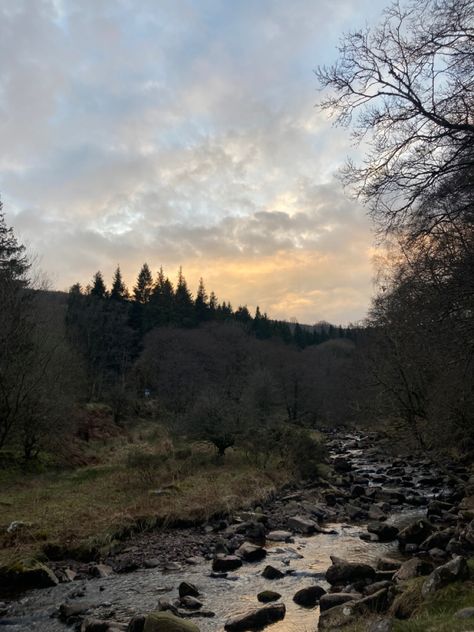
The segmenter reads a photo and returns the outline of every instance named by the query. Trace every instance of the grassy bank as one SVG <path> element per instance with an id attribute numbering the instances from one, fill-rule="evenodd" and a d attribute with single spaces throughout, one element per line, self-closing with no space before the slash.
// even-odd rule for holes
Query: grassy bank
<path id="1" fill-rule="evenodd" d="M 1 518 L 0 563 L 10 563 L 18 558 L 38 554 L 50 543 L 71 549 L 78 547 L 106 546 L 119 535 L 137 527 L 145 529 L 157 524 L 207 520 L 210 516 L 250 505 L 266 497 L 289 480 L 290 474 L 275 462 L 264 469 L 252 461 L 251 457 L 238 450 L 229 450 L 223 459 L 216 458 L 215 449 L 205 444 L 194 444 L 174 441 L 163 427 L 155 423 L 141 424 L 121 435 L 105 440 L 91 441 L 83 446 L 85 461 L 90 455 L 91 464 L 76 468 L 51 470 L 40 473 L 25 473 L 21 471 L 0 471 L 0 496 Z M 14 520 L 26 523 L 9 535 L 5 531 Z"/>

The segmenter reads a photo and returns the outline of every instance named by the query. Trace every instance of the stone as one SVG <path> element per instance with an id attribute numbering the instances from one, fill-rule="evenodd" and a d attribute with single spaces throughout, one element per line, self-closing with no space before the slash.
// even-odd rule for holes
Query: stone
<path id="1" fill-rule="evenodd" d="M 407 551 L 407 545 L 413 544 L 418 546 L 432 534 L 434 530 L 433 526 L 425 520 L 421 519 L 412 523 L 400 531 L 398 535 L 399 545 L 401 549 Z"/>
<path id="2" fill-rule="evenodd" d="M 69 619 L 76 618 L 82 615 L 86 614 L 91 607 L 91 603 L 83 603 L 65 602 L 59 606 L 59 618 L 64 621 L 68 621 Z"/>
<path id="3" fill-rule="evenodd" d="M 186 595 L 186 596 L 180 598 L 180 603 L 184 608 L 192 610 L 197 610 L 202 608 L 203 604 L 201 601 L 200 601 L 195 597 L 190 595 Z"/>
<path id="4" fill-rule="evenodd" d="M 416 577 L 428 575 L 433 571 L 433 564 L 426 560 L 415 557 L 405 562 L 404 562 L 394 576 L 394 581 L 404 581 L 412 579 Z"/>
<path id="5" fill-rule="evenodd" d="M 474 618 L 474 607 L 467 607 L 457 611 L 454 615 L 455 618 L 461 619 Z"/>
<path id="6" fill-rule="evenodd" d="M 352 626 L 356 621 L 357 616 L 353 611 L 351 607 L 351 602 L 349 602 L 344 604 L 331 608 L 323 612 L 321 612 L 318 625 L 318 631 L 324 631 L 333 632 L 337 630 L 343 629 L 348 626 Z"/>
<path id="7" fill-rule="evenodd" d="M 111 622 L 97 619 L 87 618 L 82 623 L 80 629 L 81 632 L 108 632 Z"/>
<path id="8" fill-rule="evenodd" d="M 334 460 L 333 464 L 334 468 L 336 471 L 341 473 L 348 472 L 352 470 L 352 466 L 350 462 L 346 458 L 339 456 L 337 456 Z"/>
<path id="9" fill-rule="evenodd" d="M 178 617 L 167 611 L 165 612 L 152 612 L 145 617 L 143 632 L 199 632 L 199 628 L 191 622 Z"/>
<path id="10" fill-rule="evenodd" d="M 368 533 L 374 533 L 378 538 L 380 542 L 389 542 L 395 539 L 399 532 L 398 528 L 394 526 L 387 524 L 383 522 L 370 522 L 367 527 Z"/>
<path id="11" fill-rule="evenodd" d="M 375 504 L 374 504 L 372 505 L 371 505 L 368 512 L 368 516 L 371 520 L 384 521 L 387 519 L 387 515 L 383 512 L 381 508 Z"/>
<path id="12" fill-rule="evenodd" d="M 236 551 L 235 554 L 243 559 L 248 562 L 255 562 L 260 561 L 266 557 L 267 551 L 263 547 L 252 544 L 248 542 L 244 542 Z"/>
<path id="13" fill-rule="evenodd" d="M 145 616 L 143 615 L 137 615 L 132 618 L 129 623 L 127 628 L 127 632 L 143 632 L 144 628 L 145 620 Z"/>
<path id="14" fill-rule="evenodd" d="M 181 582 L 178 588 L 178 592 L 181 599 L 182 598 L 187 596 L 196 597 L 200 595 L 199 591 L 195 585 L 191 583 L 185 581 Z"/>
<path id="15" fill-rule="evenodd" d="M 304 607 L 314 607 L 319 601 L 321 597 L 327 593 L 322 587 L 318 586 L 308 586 L 310 587 L 303 588 L 297 591 L 293 597 L 293 601 L 297 604 Z"/>
<path id="16" fill-rule="evenodd" d="M 10 591 L 21 591 L 38 588 L 44 588 L 53 587 L 59 584 L 59 580 L 50 568 L 36 560 L 26 560 L 7 566 L 0 567 L 0 589 L 4 589 Z"/>
<path id="17" fill-rule="evenodd" d="M 271 531 L 267 536 L 267 540 L 278 542 L 289 542 L 293 539 L 293 535 L 291 532 L 282 530 L 274 530 L 276 531 Z"/>
<path id="18" fill-rule="evenodd" d="M 267 579 L 271 580 L 280 579 L 284 577 L 285 575 L 283 572 L 276 568 L 270 565 L 267 565 L 262 572 L 262 576 Z"/>
<path id="19" fill-rule="evenodd" d="M 305 534 L 312 534 L 318 529 L 319 525 L 314 521 L 304 516 L 293 516 L 288 521 L 288 526 L 298 532 Z"/>
<path id="20" fill-rule="evenodd" d="M 381 571 L 396 571 L 402 566 L 402 561 L 386 557 L 377 559 L 377 569 Z"/>
<path id="21" fill-rule="evenodd" d="M 235 570 L 242 566 L 242 559 L 239 557 L 231 555 L 219 555 L 214 558 L 212 565 L 213 571 L 218 572 L 225 572 Z"/>
<path id="22" fill-rule="evenodd" d="M 393 619 L 380 619 L 370 624 L 369 628 L 368 628 L 367 632 L 392 632 L 394 628 L 394 624 Z"/>
<path id="23" fill-rule="evenodd" d="M 151 558 L 144 561 L 144 567 L 150 569 L 157 568 L 160 564 L 160 563 L 159 559 L 155 558 Z"/>
<path id="24" fill-rule="evenodd" d="M 435 592 L 450 583 L 457 581 L 463 581 L 469 578 L 469 569 L 465 558 L 461 556 L 457 556 L 445 564 L 438 567 L 433 571 L 424 583 L 422 587 L 422 595 L 425 597 Z"/>
<path id="25" fill-rule="evenodd" d="M 95 564 L 89 567 L 89 574 L 95 577 L 102 579 L 108 577 L 113 574 L 113 569 L 109 566 L 104 564 Z"/>
<path id="26" fill-rule="evenodd" d="M 341 605 L 348 602 L 356 600 L 362 596 L 357 593 L 327 593 L 321 597 L 319 604 L 321 613 L 322 612 Z"/>
<path id="27" fill-rule="evenodd" d="M 342 585 L 360 580 L 373 580 L 375 577 L 375 569 L 367 564 L 351 562 L 332 556 L 331 557 L 333 565 L 326 570 L 326 580 L 332 585 Z"/>
<path id="28" fill-rule="evenodd" d="M 276 601 L 281 598 L 281 594 L 277 592 L 269 590 L 266 590 L 259 593 L 258 592 L 257 599 L 262 603 L 270 603 L 268 602 Z"/>
<path id="29" fill-rule="evenodd" d="M 357 601 L 356 604 L 358 611 L 363 612 L 366 610 L 379 613 L 384 612 L 387 610 L 389 603 L 388 590 L 387 588 L 383 588 Z"/>
<path id="30" fill-rule="evenodd" d="M 226 621 L 224 628 L 228 632 L 243 632 L 249 630 L 257 630 L 281 620 L 285 617 L 286 609 L 284 604 L 272 604 L 250 611 L 245 614 L 234 617 Z"/>

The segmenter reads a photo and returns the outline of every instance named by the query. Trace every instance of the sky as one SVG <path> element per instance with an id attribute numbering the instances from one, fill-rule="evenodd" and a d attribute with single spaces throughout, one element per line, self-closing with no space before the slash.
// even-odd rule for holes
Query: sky
<path id="1" fill-rule="evenodd" d="M 309 324 L 322 320 L 345 324 L 364 318 L 372 292 L 374 240 L 364 209 L 344 192 L 336 174 L 349 154 L 357 154 L 347 129 L 339 128 L 316 105 L 320 96 L 313 69 L 336 60 L 341 33 L 377 19 L 386 2 L 373 0 L 0 0 L 0 190 L 8 223 L 36 257 L 54 289 L 65 290 L 76 281 L 86 285 L 99 268 L 109 283 L 118 263 L 130 287 L 145 260 L 155 273 L 161 265 L 173 281 L 180 265 L 191 289 L 195 291 L 200 275 L 221 300 L 260 308 L 274 318 L 293 319 Z"/>

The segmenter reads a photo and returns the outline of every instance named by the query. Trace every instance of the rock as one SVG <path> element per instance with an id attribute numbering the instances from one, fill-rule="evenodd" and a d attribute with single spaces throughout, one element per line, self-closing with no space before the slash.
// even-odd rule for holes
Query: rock
<path id="1" fill-rule="evenodd" d="M 352 498 L 358 498 L 364 496 L 366 491 L 365 487 L 357 484 L 352 486 L 350 493 Z"/>
<path id="2" fill-rule="evenodd" d="M 340 456 L 337 456 L 334 460 L 333 464 L 334 468 L 336 471 L 341 473 L 348 472 L 352 470 L 352 466 L 350 462 L 345 458 Z"/>
<path id="3" fill-rule="evenodd" d="M 384 521 L 387 519 L 387 515 L 384 513 L 380 507 L 374 504 L 369 507 L 368 515 L 371 520 Z"/>
<path id="4" fill-rule="evenodd" d="M 363 612 L 366 610 L 379 613 L 384 612 L 387 610 L 389 603 L 388 590 L 387 588 L 383 588 L 357 601 L 355 605 L 356 605 L 359 612 Z"/>
<path id="5" fill-rule="evenodd" d="M 364 594 L 367 595 L 371 595 L 385 588 L 390 588 L 393 584 L 393 582 L 389 580 L 381 580 L 369 585 L 368 586 L 364 588 Z"/>
<path id="6" fill-rule="evenodd" d="M 344 585 L 345 584 L 360 580 L 373 580 L 375 577 L 375 569 L 367 564 L 350 562 L 331 555 L 331 559 L 333 563 L 326 572 L 326 579 L 331 585 L 340 584 Z"/>
<path id="7" fill-rule="evenodd" d="M 274 591 L 268 590 L 267 590 L 260 592 L 257 596 L 258 601 L 259 601 L 263 603 L 268 603 L 273 601 L 277 601 L 281 596 L 280 594 Z"/>
<path id="8" fill-rule="evenodd" d="M 132 618 L 129 623 L 127 628 L 127 632 L 143 632 L 144 628 L 145 620 L 145 616 L 143 615 L 137 615 Z"/>
<path id="9" fill-rule="evenodd" d="M 110 566 L 103 564 L 95 564 L 89 567 L 89 574 L 95 577 L 103 579 L 113 574 L 113 570 Z"/>
<path id="10" fill-rule="evenodd" d="M 82 623 L 80 627 L 80 632 L 107 632 L 109 627 L 109 622 L 97 619 L 87 618 Z"/>
<path id="11" fill-rule="evenodd" d="M 327 610 L 341 605 L 350 601 L 357 600 L 361 595 L 357 593 L 327 593 L 321 597 L 319 604 L 321 613 Z"/>
<path id="12" fill-rule="evenodd" d="M 433 565 L 431 562 L 415 557 L 405 562 L 404 562 L 394 576 L 394 581 L 405 581 L 416 577 L 428 575 L 433 571 Z"/>
<path id="13" fill-rule="evenodd" d="M 160 563 L 159 559 L 155 558 L 151 558 L 144 561 L 144 567 L 147 568 L 151 569 L 156 568 L 160 565 Z"/>
<path id="14" fill-rule="evenodd" d="M 422 587 L 422 595 L 425 597 L 435 592 L 446 585 L 455 581 L 462 581 L 469 578 L 469 570 L 465 557 L 457 556 L 445 564 L 438 567 L 434 570 L 424 583 Z"/>
<path id="15" fill-rule="evenodd" d="M 51 569 L 45 565 L 35 560 L 26 560 L 7 566 L 0 567 L 0 589 L 4 589 L 10 591 L 21 591 L 38 588 L 46 588 L 55 586 L 59 584 L 59 580 Z"/>
<path id="16" fill-rule="evenodd" d="M 414 544 L 418 546 L 432 534 L 434 530 L 433 526 L 428 522 L 422 519 L 412 523 L 399 532 L 398 537 L 400 548 L 406 551 L 407 549 L 407 545 Z"/>
<path id="17" fill-rule="evenodd" d="M 304 516 L 294 516 L 288 520 L 288 526 L 298 532 L 305 534 L 309 534 L 313 533 L 318 529 L 319 525 L 314 521 Z"/>
<path id="18" fill-rule="evenodd" d="M 318 586 L 308 586 L 310 587 L 303 588 L 296 592 L 293 597 L 293 601 L 297 604 L 301 606 L 308 607 L 314 607 L 319 601 L 321 597 L 327 593 L 322 587 Z"/>
<path id="19" fill-rule="evenodd" d="M 368 628 L 367 632 L 393 632 L 394 626 L 393 619 L 381 619 L 374 622 Z"/>
<path id="20" fill-rule="evenodd" d="M 446 530 L 437 531 L 433 533 L 424 540 L 419 546 L 420 550 L 425 550 L 427 551 L 434 548 L 439 548 L 444 549 L 447 545 L 451 538 L 453 537 L 455 532 L 453 528 L 445 529 Z"/>
<path id="21" fill-rule="evenodd" d="M 186 563 L 193 566 L 201 564 L 205 562 L 206 561 L 204 557 L 199 555 L 195 556 L 192 556 L 185 559 Z"/>
<path id="22" fill-rule="evenodd" d="M 178 592 L 181 599 L 182 598 L 187 596 L 196 597 L 200 595 L 199 591 L 195 585 L 185 581 L 181 582 L 178 588 Z"/>
<path id="23" fill-rule="evenodd" d="M 158 599 L 157 610 L 160 611 L 169 611 L 176 615 L 178 615 L 178 610 L 176 604 L 178 602 L 173 602 L 170 598 L 166 597 L 161 597 Z"/>
<path id="24" fill-rule="evenodd" d="M 227 555 L 221 556 L 219 555 L 214 558 L 212 565 L 213 571 L 218 572 L 225 572 L 235 570 L 242 566 L 242 562 L 241 558 L 236 556 L 231 555 Z"/>
<path id="25" fill-rule="evenodd" d="M 374 533 L 378 537 L 380 542 L 389 542 L 395 539 L 400 531 L 395 527 L 382 522 L 372 522 L 368 524 L 367 529 L 370 533 Z"/>
<path id="26" fill-rule="evenodd" d="M 356 616 L 351 607 L 351 602 L 331 608 L 323 612 L 321 612 L 318 625 L 318 631 L 324 631 L 333 632 L 344 628 L 348 626 L 352 626 L 356 621 Z"/>
<path id="27" fill-rule="evenodd" d="M 467 607 L 457 611 L 454 615 L 455 618 L 461 619 L 474 618 L 474 607 Z"/>
<path id="28" fill-rule="evenodd" d="M 344 508 L 347 514 L 351 520 L 365 520 L 368 515 L 366 511 L 360 507 L 350 504 L 346 504 Z"/>
<path id="29" fill-rule="evenodd" d="M 192 610 L 197 610 L 202 608 L 203 604 L 202 602 L 197 599 L 193 596 L 189 595 L 183 596 L 185 597 L 180 598 L 180 603 L 184 608 Z"/>
<path id="30" fill-rule="evenodd" d="M 76 618 L 82 615 L 86 614 L 91 607 L 91 603 L 75 603 L 65 602 L 59 606 L 59 618 L 64 621 L 68 621 L 69 619 Z"/>
<path id="31" fill-rule="evenodd" d="M 377 569 L 383 571 L 396 571 L 402 566 L 402 561 L 393 559 L 391 558 L 386 557 L 377 559 Z"/>
<path id="32" fill-rule="evenodd" d="M 280 530 L 275 530 L 277 531 L 272 531 L 267 535 L 267 539 L 272 541 L 281 542 L 288 542 L 292 540 L 293 538 L 292 533 L 288 531 Z"/>
<path id="33" fill-rule="evenodd" d="M 246 542 L 245 542 L 236 550 L 235 554 L 248 562 L 256 562 L 261 560 L 265 558 L 268 552 L 262 547 Z"/>
<path id="34" fill-rule="evenodd" d="M 284 604 L 271 604 L 258 609 L 253 610 L 242 615 L 239 615 L 230 619 L 226 622 L 224 627 L 227 632 L 241 632 L 249 630 L 257 630 L 283 619 L 285 615 L 286 609 Z"/>
<path id="35" fill-rule="evenodd" d="M 267 579 L 271 580 L 280 579 L 284 577 L 285 575 L 283 572 L 276 568 L 270 565 L 267 565 L 264 569 L 262 573 L 262 576 Z"/>
<path id="36" fill-rule="evenodd" d="M 152 612 L 145 617 L 143 632 L 199 632 L 199 628 L 194 624 L 192 622 L 181 619 L 170 612 Z"/>

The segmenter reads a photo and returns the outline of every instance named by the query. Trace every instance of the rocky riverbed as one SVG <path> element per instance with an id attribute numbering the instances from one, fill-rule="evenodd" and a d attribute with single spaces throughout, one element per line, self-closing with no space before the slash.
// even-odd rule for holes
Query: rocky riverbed
<path id="1" fill-rule="evenodd" d="M 9 632 L 20 630 L 56 631 L 77 628 L 88 632 L 143 629 L 143 616 L 153 611 L 172 612 L 191 630 L 190 621 L 202 631 L 245 630 L 268 625 L 273 632 L 315 630 L 321 615 L 320 629 L 340 629 L 345 622 L 363 611 L 384 613 L 397 597 L 397 586 L 403 579 L 426 574 L 428 590 L 436 590 L 442 582 L 467 578 L 464 558 L 474 546 L 473 509 L 469 495 L 474 484 L 468 471 L 463 466 L 439 466 L 420 456 L 391 459 L 373 435 L 337 434 L 327 439 L 335 475 L 331 481 L 284 491 L 265 505 L 195 528 L 169 530 L 136 536 L 104 560 L 80 563 L 69 559 L 50 564 L 50 571 L 35 569 L 37 580 L 50 587 L 29 591 L 0 606 L 0 627 Z M 154 625 L 151 619 L 144 630 L 169 630 L 167 620 Z M 447 564 L 453 566 L 438 579 L 432 575 L 435 568 Z"/>

